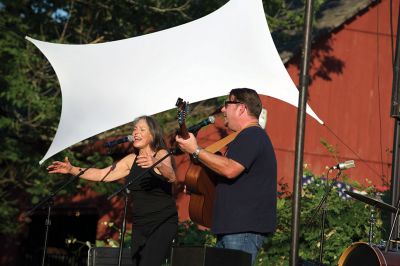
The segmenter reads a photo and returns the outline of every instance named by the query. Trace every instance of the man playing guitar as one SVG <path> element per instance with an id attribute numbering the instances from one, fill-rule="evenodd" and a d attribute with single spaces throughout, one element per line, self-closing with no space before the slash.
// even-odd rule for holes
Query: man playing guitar
<path id="1" fill-rule="evenodd" d="M 256 91 L 244 88 L 230 90 L 229 98 L 225 102 L 222 110 L 225 120 L 225 126 L 234 131 L 239 132 L 235 139 L 231 142 L 225 155 L 217 155 L 199 147 L 193 134 L 189 133 L 189 138 L 185 139 L 176 135 L 176 140 L 181 150 L 190 154 L 208 168 L 220 175 L 217 182 L 211 230 L 217 237 L 217 247 L 241 250 L 251 254 L 253 264 L 266 236 L 275 231 L 276 223 L 277 177 L 277 168 L 275 155 L 271 141 L 265 131 L 259 126 L 258 119 L 262 109 L 261 101 Z"/>

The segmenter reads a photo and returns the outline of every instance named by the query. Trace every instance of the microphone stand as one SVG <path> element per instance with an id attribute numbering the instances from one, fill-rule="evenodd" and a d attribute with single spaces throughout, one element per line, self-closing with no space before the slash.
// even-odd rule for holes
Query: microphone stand
<path id="1" fill-rule="evenodd" d="M 57 189 L 53 192 L 51 192 L 48 196 L 44 198 L 30 210 L 26 212 L 26 216 L 31 216 L 35 211 L 37 209 L 42 206 L 44 207 L 43 205 L 47 206 L 47 217 L 45 221 L 45 230 L 44 243 L 41 266 L 45 266 L 45 261 L 47 249 L 48 236 L 49 228 L 51 224 L 51 219 L 50 221 L 51 213 L 51 209 L 54 204 L 54 198 L 57 194 L 60 191 L 65 187 L 71 183 L 77 180 L 82 175 L 90 168 L 86 168 L 78 173 L 77 175 L 71 178 Z"/>
<path id="2" fill-rule="evenodd" d="M 373 238 L 375 237 L 374 230 L 375 225 L 376 221 L 375 216 L 375 207 L 373 206 L 371 206 L 370 209 L 369 229 L 368 240 L 368 245 L 372 246 Z"/>
<path id="3" fill-rule="evenodd" d="M 168 153 L 152 165 L 136 177 L 132 179 L 124 185 L 122 186 L 109 196 L 107 199 L 110 200 L 117 195 L 123 191 L 126 191 L 125 198 L 124 214 L 123 217 L 121 233 L 121 239 L 119 249 L 118 266 L 121 266 L 123 248 L 125 231 L 126 227 L 126 218 L 127 204 L 129 191 L 128 187 L 132 185 L 134 182 L 138 181 L 146 174 L 157 165 L 170 156 L 177 153 L 178 149 L 172 149 L 174 150 L 169 150 Z"/>
<path id="4" fill-rule="evenodd" d="M 127 187 L 124 192 L 125 199 L 124 204 L 123 221 L 122 220 L 121 233 L 119 251 L 118 262 L 118 266 L 121 266 L 123 249 L 124 240 L 126 229 L 126 218 L 128 201 L 128 197 L 130 193 L 130 191 Z"/>
<path id="5" fill-rule="evenodd" d="M 397 219 L 399 215 L 400 207 L 400 197 L 397 203 L 396 210 L 396 211 L 393 222 L 391 228 L 390 233 L 388 239 L 386 243 L 385 249 L 385 253 L 388 253 L 390 243 L 390 239 L 391 240 L 395 225 L 396 225 Z"/>
<path id="6" fill-rule="evenodd" d="M 327 187 L 324 195 L 314 212 L 316 214 L 322 209 L 321 219 L 320 240 L 319 262 L 320 265 L 323 265 L 323 258 L 324 246 L 325 236 L 324 232 L 325 230 L 326 210 L 326 202 L 330 193 L 331 192 L 335 182 L 336 182 L 338 178 L 341 174 L 341 169 L 340 169 L 335 177 L 332 181 L 330 185 L 328 185 L 329 179 L 328 180 L 329 172 L 334 168 L 330 168 L 328 171 L 327 176 Z"/>
<path id="7" fill-rule="evenodd" d="M 125 237 L 126 227 L 126 221 L 127 209 L 130 191 L 127 187 L 123 193 L 125 198 L 124 201 L 124 205 L 123 218 L 121 227 L 120 238 L 119 249 L 118 262 L 118 266 L 121 266 L 122 262 L 123 245 Z M 112 145 L 107 145 L 107 142 L 105 145 L 108 149 L 107 155 L 111 155 L 111 149 Z M 127 136 L 126 139 L 127 137 L 129 141 L 129 139 Z"/>

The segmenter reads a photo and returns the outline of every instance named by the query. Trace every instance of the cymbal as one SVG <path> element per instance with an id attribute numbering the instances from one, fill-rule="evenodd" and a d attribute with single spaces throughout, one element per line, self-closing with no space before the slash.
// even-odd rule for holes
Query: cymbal
<path id="1" fill-rule="evenodd" d="M 367 196 L 354 192 L 349 191 L 345 191 L 345 193 L 358 200 L 373 206 L 379 208 L 383 210 L 389 211 L 395 213 L 397 209 L 393 206 L 386 203 L 380 200 Z"/>

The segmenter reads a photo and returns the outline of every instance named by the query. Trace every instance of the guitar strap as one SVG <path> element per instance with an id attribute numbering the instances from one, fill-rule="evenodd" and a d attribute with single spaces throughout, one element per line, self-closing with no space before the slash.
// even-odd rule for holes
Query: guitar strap
<path id="1" fill-rule="evenodd" d="M 246 127 L 239 131 L 237 131 L 214 143 L 205 148 L 206 151 L 213 153 L 215 153 L 227 145 L 234 140 L 239 133 L 246 128 L 253 126 L 259 126 L 259 124 L 257 123 L 251 123 Z"/>
<path id="2" fill-rule="evenodd" d="M 240 131 L 232 133 L 231 134 L 220 140 L 212 144 L 205 148 L 206 151 L 213 153 L 215 153 L 227 145 L 234 140 L 237 135 L 238 135 Z"/>

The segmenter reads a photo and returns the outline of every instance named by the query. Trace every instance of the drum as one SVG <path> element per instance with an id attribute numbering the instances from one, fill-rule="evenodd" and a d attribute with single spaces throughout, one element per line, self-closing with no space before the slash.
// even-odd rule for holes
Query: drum
<path id="1" fill-rule="evenodd" d="M 390 251 L 387 253 L 377 247 L 368 245 L 367 243 L 361 242 L 356 242 L 347 248 L 340 257 L 338 265 L 341 266 L 359 266 L 363 265 L 367 266 L 400 266 L 400 253 Z"/>

